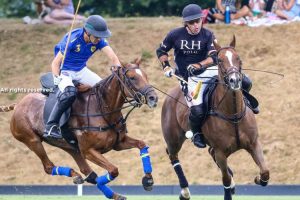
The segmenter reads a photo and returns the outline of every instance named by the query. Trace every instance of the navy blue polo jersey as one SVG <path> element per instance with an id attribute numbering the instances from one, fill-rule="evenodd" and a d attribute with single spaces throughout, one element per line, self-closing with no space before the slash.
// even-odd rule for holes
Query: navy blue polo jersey
<path id="1" fill-rule="evenodd" d="M 159 49 L 166 53 L 172 49 L 174 49 L 175 62 L 177 66 L 177 71 L 181 76 L 186 77 L 186 70 L 188 65 L 198 63 L 206 59 L 209 51 L 215 50 L 213 43 L 213 41 L 215 38 L 212 32 L 208 29 L 202 28 L 198 34 L 194 35 L 189 34 L 185 26 L 171 30 L 166 37 L 160 45 Z"/>

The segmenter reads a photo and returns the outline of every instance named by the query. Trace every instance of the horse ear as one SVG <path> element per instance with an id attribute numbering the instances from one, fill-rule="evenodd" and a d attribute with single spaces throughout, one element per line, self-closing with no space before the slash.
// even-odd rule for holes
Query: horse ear
<path id="1" fill-rule="evenodd" d="M 216 39 L 214 39 L 213 42 L 213 44 L 216 50 L 219 51 L 217 50 L 221 49 L 221 46 L 218 44 Z"/>
<path id="2" fill-rule="evenodd" d="M 230 48 L 231 47 L 235 48 L 236 42 L 235 34 L 233 34 L 233 38 L 230 44 Z"/>
<path id="3" fill-rule="evenodd" d="M 141 56 L 137 58 L 136 58 L 133 63 L 138 64 L 136 65 L 140 65 L 141 61 L 142 61 L 142 57 Z"/>

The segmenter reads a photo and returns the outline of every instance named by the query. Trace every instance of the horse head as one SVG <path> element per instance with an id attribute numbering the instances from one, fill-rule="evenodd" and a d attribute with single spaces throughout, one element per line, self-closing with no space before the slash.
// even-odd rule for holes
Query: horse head
<path id="1" fill-rule="evenodd" d="M 242 83 L 242 75 L 241 70 L 242 66 L 242 62 L 238 54 L 235 49 L 235 44 L 236 40 L 234 35 L 233 38 L 229 46 L 225 47 L 221 47 L 216 41 L 214 41 L 214 45 L 217 51 L 217 64 L 219 68 L 219 76 L 220 80 L 224 81 L 225 85 L 230 89 L 236 91 L 241 89 Z"/>
<path id="2" fill-rule="evenodd" d="M 122 63 L 123 66 L 118 68 L 117 71 L 118 75 L 120 78 L 120 82 L 123 86 L 123 94 L 128 98 L 133 98 L 138 104 L 143 105 L 141 104 L 146 104 L 151 108 L 153 108 L 157 106 L 158 97 L 152 86 L 148 83 L 148 79 L 146 74 L 139 66 L 141 62 L 141 58 L 137 58 L 133 63 L 123 64 Z"/>

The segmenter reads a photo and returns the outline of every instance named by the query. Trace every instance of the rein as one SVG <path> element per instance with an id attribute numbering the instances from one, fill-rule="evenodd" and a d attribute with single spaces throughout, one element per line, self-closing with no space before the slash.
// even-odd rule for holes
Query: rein
<path id="1" fill-rule="evenodd" d="M 118 67 L 118 72 L 112 71 L 112 75 L 100 82 L 92 88 L 92 92 L 89 94 L 87 104 L 87 113 L 84 114 L 80 113 L 71 113 L 72 116 L 86 117 L 89 123 L 85 126 L 74 128 L 69 129 L 76 130 L 90 130 L 102 132 L 106 131 L 110 129 L 115 129 L 119 123 L 123 128 L 126 124 L 126 121 L 131 112 L 137 107 L 140 107 L 145 101 L 140 100 L 139 98 L 137 102 L 135 99 L 129 99 L 125 94 L 125 89 L 134 97 L 138 96 L 135 94 L 141 91 L 136 92 L 137 90 L 132 83 L 127 80 L 128 79 L 126 75 L 127 71 L 131 69 L 136 69 L 134 68 L 126 69 L 126 71 L 122 74 L 125 80 L 125 81 L 122 80 L 119 72 L 122 67 Z M 104 112 L 104 108 L 109 108 L 105 102 L 103 98 L 102 94 L 104 94 L 105 89 L 109 83 L 113 80 L 114 77 L 116 77 L 118 81 L 122 94 L 122 96 L 125 100 L 125 103 L 129 103 L 129 105 L 123 106 L 120 108 L 115 109 L 111 111 Z M 132 107 L 126 114 L 124 119 L 122 115 L 115 123 L 110 123 L 105 117 L 108 116 L 130 107 Z M 96 95 L 97 103 L 99 107 L 100 113 L 96 113 L 90 114 L 89 112 L 90 98 L 92 95 Z M 99 126 L 95 127 L 96 126 L 90 126 L 90 117 L 103 117 L 104 121 L 109 125 L 103 127 Z M 148 94 L 150 86 L 142 88 L 140 95 L 143 96 Z M 120 130 L 115 130 L 118 136 L 116 141 L 118 141 L 119 134 Z"/>

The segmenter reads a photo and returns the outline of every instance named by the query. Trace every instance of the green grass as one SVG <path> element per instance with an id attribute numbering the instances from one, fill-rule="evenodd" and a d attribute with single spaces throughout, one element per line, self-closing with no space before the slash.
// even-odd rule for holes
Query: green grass
<path id="1" fill-rule="evenodd" d="M 80 197 L 74 196 L 21 196 L 23 195 L 15 196 L 1 196 L 0 194 L 0 200 L 105 200 L 107 199 L 102 196 L 84 196 Z M 234 196 L 233 200 L 283 200 L 300 200 L 300 196 Z M 177 200 L 178 196 L 173 195 L 175 196 L 127 196 L 127 200 Z M 197 200 L 223 200 L 223 196 L 203 196 L 205 197 L 197 196 L 192 196 L 192 198 L 190 199 Z"/>

